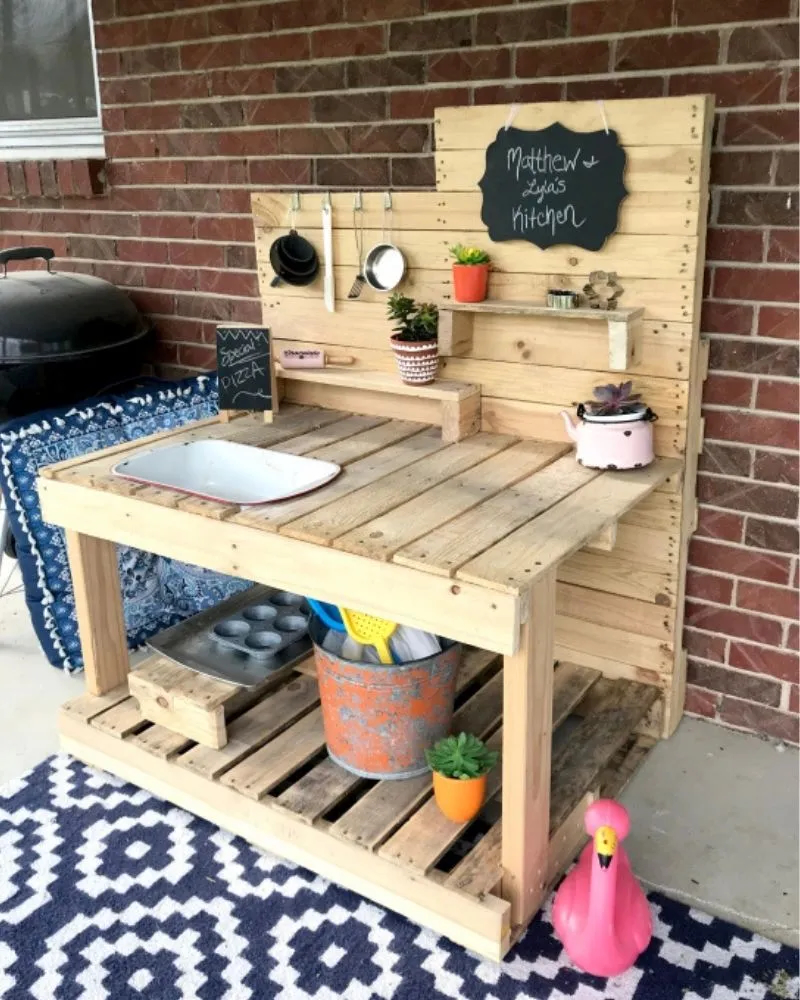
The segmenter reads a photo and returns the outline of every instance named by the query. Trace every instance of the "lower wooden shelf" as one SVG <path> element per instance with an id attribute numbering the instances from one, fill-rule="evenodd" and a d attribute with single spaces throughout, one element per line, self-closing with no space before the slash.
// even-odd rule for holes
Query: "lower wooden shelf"
<path id="1" fill-rule="evenodd" d="M 309 661 L 282 674 L 262 690 L 260 700 L 229 714 L 226 745 L 216 750 L 145 719 L 126 684 L 103 696 L 84 695 L 64 705 L 59 721 L 63 748 L 89 764 L 108 770 L 279 855 L 296 862 L 487 957 L 500 960 L 523 929 L 510 927 L 510 904 L 501 898 L 501 766 L 490 775 L 489 798 L 481 816 L 470 824 L 454 824 L 444 818 L 433 801 L 429 776 L 398 782 L 364 780 L 348 773 L 327 758 L 316 680 Z M 615 795 L 652 744 L 633 731 L 659 693 L 656 688 L 622 680 L 608 680 L 589 668 L 563 662 L 554 669 L 553 758 L 548 885 L 556 880 L 584 841 L 582 818 L 586 805 L 605 789 Z M 499 749 L 502 742 L 502 662 L 495 654 L 468 648 L 460 670 L 454 727 L 478 733 Z"/>

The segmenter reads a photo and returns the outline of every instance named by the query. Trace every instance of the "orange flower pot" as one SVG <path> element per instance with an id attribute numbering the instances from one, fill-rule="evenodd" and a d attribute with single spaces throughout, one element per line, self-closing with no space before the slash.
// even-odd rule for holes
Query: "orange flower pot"
<path id="1" fill-rule="evenodd" d="M 436 802 L 443 814 L 452 821 L 458 823 L 468 822 L 478 814 L 485 800 L 487 779 L 486 774 L 476 778 L 464 779 L 449 778 L 437 772 L 433 772 L 433 785 Z"/>
<path id="2" fill-rule="evenodd" d="M 486 263 L 468 265 L 452 264 L 454 295 L 455 301 L 465 303 L 479 302 L 486 299 L 490 265 Z"/>

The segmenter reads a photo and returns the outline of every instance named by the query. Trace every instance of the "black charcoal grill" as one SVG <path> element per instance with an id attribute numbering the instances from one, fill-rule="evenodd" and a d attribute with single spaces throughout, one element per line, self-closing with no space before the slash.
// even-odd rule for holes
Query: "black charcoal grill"
<path id="1" fill-rule="evenodd" d="M 50 267 L 55 251 L 46 247 L 23 247 L 0 251 L 0 372 L 0 422 L 47 408 L 73 404 L 129 380 L 140 373 L 151 328 L 127 296 L 112 284 L 95 277 L 69 272 L 58 273 Z M 9 262 L 43 258 L 47 263 L 46 269 L 8 271 Z"/>

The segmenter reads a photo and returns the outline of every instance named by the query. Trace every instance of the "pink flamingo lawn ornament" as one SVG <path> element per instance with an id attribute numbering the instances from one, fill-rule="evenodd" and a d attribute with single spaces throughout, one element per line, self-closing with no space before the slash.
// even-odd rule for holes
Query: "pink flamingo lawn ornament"
<path id="1" fill-rule="evenodd" d="M 600 799 L 589 806 L 584 817 L 585 829 L 593 840 L 582 851 L 578 863 L 559 888 L 554 902 L 553 921 L 556 932 L 573 962 L 589 974 L 606 977 L 618 975 L 630 968 L 649 944 L 652 932 L 652 923 L 649 905 L 642 889 L 632 872 L 627 854 L 621 844 L 629 832 L 630 824 L 628 812 L 621 804 L 609 799 Z"/>

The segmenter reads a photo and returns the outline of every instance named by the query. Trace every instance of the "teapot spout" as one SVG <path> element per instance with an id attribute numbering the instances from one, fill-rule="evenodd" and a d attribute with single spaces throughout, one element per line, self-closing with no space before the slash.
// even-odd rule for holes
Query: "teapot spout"
<path id="1" fill-rule="evenodd" d="M 577 442 L 578 440 L 578 434 L 577 429 L 571 419 L 569 411 L 563 410 L 559 412 L 563 419 L 568 434 L 572 441 Z"/>

